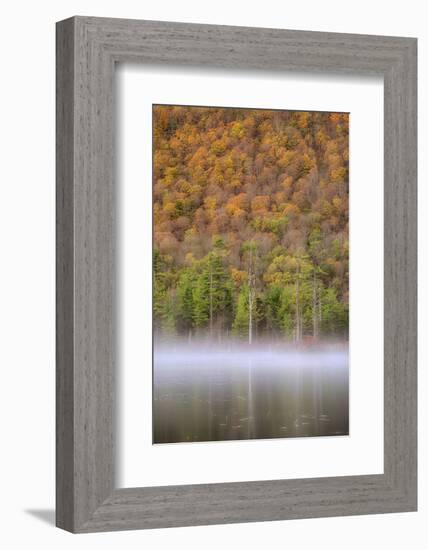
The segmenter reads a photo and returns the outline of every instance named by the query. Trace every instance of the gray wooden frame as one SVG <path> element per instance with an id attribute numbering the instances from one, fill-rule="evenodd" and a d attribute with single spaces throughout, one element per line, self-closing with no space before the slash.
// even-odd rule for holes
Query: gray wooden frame
<path id="1" fill-rule="evenodd" d="M 406 38 L 96 18 L 76 17 L 57 23 L 57 458 L 57 526 L 73 532 L 85 532 L 362 514 L 413 511 L 417 508 L 416 263 L 416 39 Z M 114 431 L 115 297 L 115 218 L 113 97 L 114 65 L 116 61 L 253 70 L 329 72 L 380 75 L 384 77 L 384 147 L 385 293 L 384 334 L 384 474 L 375 475 L 184 486 L 116 489 L 114 485 L 115 435 Z"/>

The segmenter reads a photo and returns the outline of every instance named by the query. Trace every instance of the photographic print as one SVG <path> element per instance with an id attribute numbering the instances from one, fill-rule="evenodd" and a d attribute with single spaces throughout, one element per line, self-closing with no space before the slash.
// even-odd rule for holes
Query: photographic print
<path id="1" fill-rule="evenodd" d="M 349 113 L 167 105 L 153 105 L 153 444 L 349 435 L 349 329 Z"/>

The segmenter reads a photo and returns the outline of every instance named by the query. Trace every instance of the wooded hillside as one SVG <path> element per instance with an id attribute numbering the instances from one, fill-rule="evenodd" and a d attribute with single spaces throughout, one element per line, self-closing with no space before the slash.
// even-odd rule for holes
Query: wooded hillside
<path id="1" fill-rule="evenodd" d="M 153 125 L 154 291 L 153 300 L 155 331 L 158 336 L 210 336 L 216 339 L 234 336 L 251 342 L 260 338 L 296 340 L 329 336 L 347 337 L 348 327 L 348 193 L 349 115 L 335 113 L 168 106 L 153 106 Z"/>

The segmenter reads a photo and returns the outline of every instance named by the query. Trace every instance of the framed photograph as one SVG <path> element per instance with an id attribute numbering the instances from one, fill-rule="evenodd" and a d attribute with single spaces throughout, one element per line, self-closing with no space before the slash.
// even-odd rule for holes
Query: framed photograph
<path id="1" fill-rule="evenodd" d="M 349 435 L 348 410 L 348 203 L 349 113 L 339 113 L 212 107 L 153 105 L 153 233 L 153 444 L 317 436 Z"/>
<path id="2" fill-rule="evenodd" d="M 417 508 L 416 235 L 416 39 L 407 38 L 80 17 L 57 23 L 57 526 L 72 532 L 85 532 L 412 511 Z"/>

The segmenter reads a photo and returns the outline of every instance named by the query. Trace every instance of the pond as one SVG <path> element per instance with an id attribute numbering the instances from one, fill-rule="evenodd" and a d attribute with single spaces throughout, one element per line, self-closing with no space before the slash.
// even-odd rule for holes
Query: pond
<path id="1" fill-rule="evenodd" d="M 191 347 L 172 345 L 155 348 L 153 374 L 153 444 L 168 443 L 281 438 L 348 435 L 349 427 L 348 353 L 346 345 L 327 346 L 316 349 L 307 349 L 300 347 L 263 347 L 241 348 Z"/>

